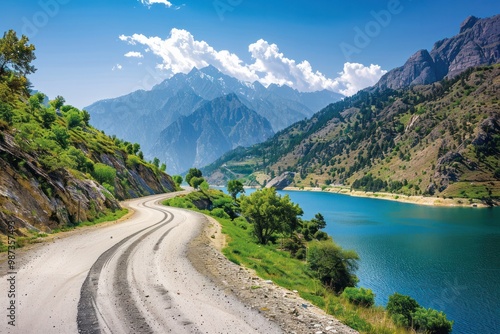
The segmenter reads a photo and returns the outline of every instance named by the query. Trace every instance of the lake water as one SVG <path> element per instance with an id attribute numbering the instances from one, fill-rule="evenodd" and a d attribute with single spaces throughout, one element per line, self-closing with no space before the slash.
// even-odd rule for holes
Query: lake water
<path id="1" fill-rule="evenodd" d="M 397 292 L 408 295 L 417 300 L 421 306 L 434 308 L 445 312 L 448 318 L 455 321 L 453 334 L 500 334 L 500 208 L 489 209 L 429 207 L 389 201 L 318 192 L 281 191 L 280 194 L 287 194 L 304 209 L 304 219 L 311 219 L 317 211 L 323 214 L 327 222 L 326 232 L 342 247 L 356 250 L 361 258 L 357 275 L 360 280 L 359 285 L 374 290 L 377 305 L 386 305 L 389 295 Z"/>

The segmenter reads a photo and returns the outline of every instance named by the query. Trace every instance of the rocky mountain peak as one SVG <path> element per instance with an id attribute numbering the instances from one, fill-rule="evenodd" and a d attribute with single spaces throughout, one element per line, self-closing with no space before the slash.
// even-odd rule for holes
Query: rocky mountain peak
<path id="1" fill-rule="evenodd" d="M 478 20 L 480 19 L 474 16 L 469 16 L 463 21 L 460 27 L 460 33 L 462 33 L 471 28 L 475 25 Z"/>
<path id="2" fill-rule="evenodd" d="M 394 69 L 385 74 L 375 86 L 375 88 L 386 89 L 384 88 L 399 89 L 415 85 L 428 84 L 436 82 L 445 78 L 451 78 L 471 67 L 494 64 L 500 62 L 500 14 L 489 18 L 481 19 L 470 15 L 460 26 L 460 34 L 437 42 L 431 51 L 421 50 L 416 53 L 402 66 Z"/>

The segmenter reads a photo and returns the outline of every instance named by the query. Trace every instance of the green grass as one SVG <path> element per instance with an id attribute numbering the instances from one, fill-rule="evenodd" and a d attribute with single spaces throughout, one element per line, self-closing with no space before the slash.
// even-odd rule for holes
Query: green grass
<path id="1" fill-rule="evenodd" d="M 255 270 L 258 276 L 267 280 L 271 280 L 276 284 L 290 290 L 297 290 L 300 296 L 332 315 L 347 325 L 363 333 L 383 334 L 388 333 L 407 334 L 407 330 L 395 326 L 383 307 L 371 307 L 367 308 L 353 305 L 343 298 L 338 296 L 330 290 L 326 289 L 308 268 L 307 263 L 291 257 L 290 253 L 280 250 L 279 243 L 271 245 L 260 245 L 256 243 L 252 233 L 252 226 L 242 218 L 238 218 L 233 221 L 226 219 L 213 217 L 222 224 L 222 231 L 227 237 L 227 245 L 222 252 L 232 262 Z M 166 201 L 165 204 L 173 205 L 191 209 L 193 205 L 188 199 L 197 198 L 200 194 L 192 193 L 186 196 L 180 197 L 175 200 Z M 193 209 L 209 215 L 210 212 Z"/>
<path id="2" fill-rule="evenodd" d="M 114 221 L 120 219 L 128 213 L 128 209 L 120 209 L 122 210 L 110 211 L 110 210 L 103 214 L 99 217 L 91 221 L 85 221 L 75 225 L 71 225 L 64 226 L 58 229 L 53 229 L 52 234 L 60 232 L 69 231 L 79 227 L 87 226 L 91 226 L 106 222 Z"/>

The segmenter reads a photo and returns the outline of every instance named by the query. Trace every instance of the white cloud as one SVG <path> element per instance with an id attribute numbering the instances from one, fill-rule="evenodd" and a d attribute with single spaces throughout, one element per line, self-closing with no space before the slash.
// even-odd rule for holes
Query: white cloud
<path id="1" fill-rule="evenodd" d="M 267 86 L 271 84 L 287 85 L 301 91 L 313 91 L 326 89 L 347 95 L 351 95 L 362 89 L 372 85 L 386 72 L 377 65 L 366 66 L 355 63 L 345 63 L 343 69 L 336 78 L 329 78 L 319 71 L 314 71 L 311 64 L 306 60 L 299 63 L 292 59 L 287 58 L 279 49 L 276 44 L 271 44 L 262 39 L 250 45 L 248 49 L 253 59 L 253 64 L 245 64 L 237 55 L 226 50 L 216 50 L 206 42 L 195 40 L 194 36 L 188 31 L 176 28 L 172 29 L 168 38 L 150 37 L 140 34 L 130 36 L 120 35 L 119 39 L 131 45 L 143 45 L 146 52 L 150 52 L 162 59 L 161 63 L 156 66 L 160 69 L 166 71 L 171 75 L 178 73 L 188 73 L 193 67 L 200 68 L 212 65 L 224 73 L 243 81 L 253 82 L 258 81 Z"/>
<path id="2" fill-rule="evenodd" d="M 156 4 L 163 4 L 167 7 L 169 8 L 173 5 L 172 4 L 170 1 L 166 0 L 139 0 L 142 4 L 146 6 L 151 7 L 151 5 Z"/>
<path id="3" fill-rule="evenodd" d="M 143 55 L 139 52 L 129 51 L 131 52 L 129 52 L 124 55 L 125 57 L 134 58 L 143 58 Z"/>
<path id="4" fill-rule="evenodd" d="M 372 64 L 368 67 L 358 63 L 348 63 L 350 62 L 344 64 L 343 71 L 339 73 L 339 77 L 335 79 L 339 84 L 339 92 L 345 95 L 349 96 L 354 94 L 360 90 L 367 87 L 374 85 L 387 71 L 382 69 L 379 65 Z"/>
<path id="5" fill-rule="evenodd" d="M 118 70 L 122 70 L 123 66 L 119 64 L 115 64 L 117 65 L 113 66 L 112 71 Z"/>

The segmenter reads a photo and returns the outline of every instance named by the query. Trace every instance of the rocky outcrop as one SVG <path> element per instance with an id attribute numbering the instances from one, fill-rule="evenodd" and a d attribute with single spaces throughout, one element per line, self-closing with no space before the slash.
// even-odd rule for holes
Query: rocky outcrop
<path id="1" fill-rule="evenodd" d="M 292 184 L 295 176 L 295 173 L 289 172 L 284 172 L 284 173 L 279 176 L 278 176 L 271 180 L 266 184 L 266 188 L 274 188 L 278 190 L 282 190 Z"/>
<path id="2" fill-rule="evenodd" d="M 452 78 L 469 68 L 481 65 L 490 65 L 500 62 L 500 14 L 490 18 L 481 19 L 471 16 L 466 19 L 461 25 L 459 34 L 451 38 L 442 40 L 436 43 L 430 53 L 426 50 L 421 50 L 416 53 L 401 67 L 392 70 L 385 74 L 375 86 L 375 88 L 386 89 L 384 88 L 398 89 L 414 85 L 430 84 L 446 78 Z"/>
<path id="3" fill-rule="evenodd" d="M 116 198 L 122 199 L 173 191 L 177 188 L 174 183 L 168 175 L 158 172 L 144 165 L 127 166 L 125 152 L 118 151 L 113 154 L 102 154 L 98 156 L 93 156 L 93 161 L 104 163 L 116 169 L 117 173 L 114 186 L 115 190 L 115 197 L 97 182 L 76 171 L 71 171 L 61 168 L 51 172 L 46 171 L 39 162 L 39 158 L 36 153 L 27 153 L 18 146 L 10 133 L 4 132 L 0 138 L 0 233 L 7 234 L 7 227 L 9 222 L 13 222 L 18 235 L 23 235 L 22 229 L 48 232 L 52 229 L 94 219 L 103 212 L 121 208 Z"/>
<path id="4" fill-rule="evenodd" d="M 22 234 L 19 229 L 23 228 L 40 230 L 46 232 L 61 226 L 91 219 L 107 209 L 120 209 L 119 203 L 109 192 L 96 182 L 92 180 L 79 178 L 63 169 L 48 173 L 37 164 L 37 157 L 24 153 L 14 144 L 13 139 L 9 134 L 4 134 L 3 139 L 0 143 L 0 208 L 0 233 L 7 234 L 7 223 L 13 222 L 18 234 Z"/>

